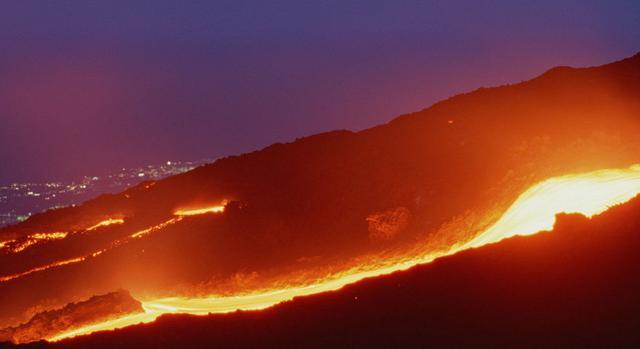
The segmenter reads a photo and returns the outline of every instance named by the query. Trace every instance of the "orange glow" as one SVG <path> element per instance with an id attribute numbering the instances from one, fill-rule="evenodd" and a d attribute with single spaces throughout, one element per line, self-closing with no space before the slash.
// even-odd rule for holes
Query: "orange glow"
<path id="1" fill-rule="evenodd" d="M 151 322 L 161 315 L 168 313 L 184 313 L 198 315 L 213 313 L 223 313 L 239 310 L 250 310 L 263 309 L 296 297 L 336 290 L 363 279 L 405 270 L 419 264 L 427 263 L 438 257 L 455 253 L 462 250 L 495 242 L 516 235 L 527 235 L 552 228 L 556 213 L 581 213 L 589 217 L 602 212 L 614 205 L 624 203 L 640 193 L 640 164 L 624 169 L 610 169 L 552 178 L 535 185 L 521 195 L 493 226 L 480 233 L 468 243 L 462 243 L 442 252 L 428 252 L 415 256 L 401 256 L 394 260 L 384 261 L 373 261 L 368 265 L 363 265 L 336 273 L 328 277 L 300 286 L 294 286 L 257 292 L 250 294 L 227 296 L 211 296 L 199 298 L 173 297 L 142 301 L 145 312 L 78 328 L 47 339 L 53 341 L 103 330 L 110 330 L 135 324 Z M 198 214 L 212 211 L 200 209 Z"/>
<path id="2" fill-rule="evenodd" d="M 164 228 L 169 225 L 174 224 L 182 220 L 183 218 L 184 217 L 180 216 L 168 220 L 164 222 L 146 229 L 137 232 L 131 235 L 130 234 L 130 238 L 140 238 L 153 232 Z"/>
<path id="3" fill-rule="evenodd" d="M 8 281 L 42 271 L 61 266 L 86 260 L 91 257 L 96 257 L 108 250 L 114 247 L 128 242 L 132 239 L 140 238 L 151 233 L 165 228 L 169 225 L 180 222 L 186 215 L 194 215 L 210 213 L 218 213 L 224 211 L 224 204 L 215 206 L 196 209 L 176 211 L 177 216 L 154 226 L 136 232 L 123 239 L 114 241 L 108 248 L 96 251 L 88 255 L 67 260 L 54 262 L 50 264 L 34 268 L 27 271 L 10 275 L 0 276 L 0 283 Z M 41 241 L 63 239 L 69 234 L 65 232 L 56 232 L 54 233 L 38 233 L 31 235 L 23 242 L 14 246 L 16 240 L 5 241 L 0 244 L 0 249 L 6 249 L 10 252 L 15 253 L 19 252 Z M 123 224 L 125 219 L 119 218 L 109 218 L 98 223 L 86 229 L 85 232 L 93 231 L 101 227 L 117 224 Z"/>
<path id="4" fill-rule="evenodd" d="M 56 262 L 51 264 L 31 269 L 24 272 L 6 276 L 0 276 L 0 282 L 5 282 L 34 273 L 52 268 L 83 261 L 86 258 L 80 257 L 79 258 L 75 258 Z"/>
<path id="5" fill-rule="evenodd" d="M 579 213 L 589 217 L 603 212 L 612 206 L 626 202 L 640 193 L 640 165 L 634 165 L 627 169 L 610 169 L 581 174 L 577 174 L 557 177 L 544 181 L 532 187 L 519 197 L 494 225 L 464 246 L 469 247 L 478 247 L 489 243 L 493 243 L 515 235 L 530 235 L 538 232 L 552 229 L 555 221 L 555 214 L 560 213 Z"/>
<path id="6" fill-rule="evenodd" d="M 93 257 L 96 257 L 109 250 L 115 247 L 128 242 L 132 239 L 140 238 L 155 231 L 160 230 L 171 224 L 175 224 L 183 219 L 181 216 L 172 218 L 167 221 L 143 230 L 137 232 L 123 239 L 112 242 L 109 247 L 96 251 L 86 256 L 55 262 L 42 266 L 34 268 L 24 272 L 4 276 L 0 276 L 0 283 L 12 280 L 38 272 L 73 263 L 81 262 Z M 67 236 L 67 233 L 49 233 L 45 234 L 34 234 L 22 245 L 18 245 L 22 248 L 17 251 L 11 248 L 11 252 L 18 252 L 39 241 L 35 239 L 31 239 L 31 237 L 49 239 L 61 239 Z M 93 227 L 115 224 L 120 224 L 121 219 L 109 219 L 111 220 L 104 221 Z M 11 243 L 15 240 L 11 240 L 2 245 Z M 112 223 L 104 223 L 109 221 Z"/>
<path id="7" fill-rule="evenodd" d="M 124 223 L 124 219 L 120 218 L 109 218 L 107 219 L 102 221 L 86 229 L 85 231 L 92 231 L 104 226 L 107 226 L 115 224 L 122 224 Z"/>
<path id="8" fill-rule="evenodd" d="M 54 232 L 50 233 L 36 233 L 28 236 L 25 240 L 18 242 L 15 240 L 7 241 L 0 244 L 0 249 L 6 248 L 7 251 L 13 253 L 17 253 L 22 251 L 33 245 L 35 245 L 41 242 L 63 239 L 69 234 L 66 232 Z"/>
<path id="9" fill-rule="evenodd" d="M 212 213 L 220 213 L 225 210 L 226 202 L 223 202 L 222 204 L 211 206 L 201 208 L 179 209 L 174 212 L 174 215 L 179 216 L 185 216 L 198 215 Z"/>
<path id="10" fill-rule="evenodd" d="M 66 232 L 54 232 L 52 233 L 37 233 L 29 236 L 32 238 L 39 240 L 54 240 L 63 239 L 69 234 Z"/>
<path id="11" fill-rule="evenodd" d="M 38 241 L 35 239 L 28 239 L 16 244 L 7 247 L 8 252 L 14 253 L 18 253 L 24 250 L 33 245 L 37 244 Z"/>

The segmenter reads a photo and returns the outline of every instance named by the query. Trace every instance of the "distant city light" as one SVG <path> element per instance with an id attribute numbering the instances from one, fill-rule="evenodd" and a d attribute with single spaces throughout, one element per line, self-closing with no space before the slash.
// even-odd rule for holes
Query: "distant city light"
<path id="1" fill-rule="evenodd" d="M 124 168 L 113 173 L 99 176 L 84 176 L 81 181 L 59 182 L 48 181 L 41 183 L 20 183 L 0 184 L 0 227 L 16 223 L 27 219 L 31 216 L 31 212 L 35 213 L 65 207 L 75 207 L 75 205 L 104 193 L 121 191 L 144 180 L 156 180 L 188 171 L 198 166 L 213 161 L 209 159 L 190 162 L 183 162 L 167 160 L 156 165 L 143 166 L 136 168 Z"/>

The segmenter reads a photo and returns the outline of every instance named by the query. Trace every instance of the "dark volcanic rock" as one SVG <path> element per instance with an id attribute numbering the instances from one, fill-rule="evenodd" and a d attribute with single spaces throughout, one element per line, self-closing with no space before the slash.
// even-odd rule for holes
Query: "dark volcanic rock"
<path id="1" fill-rule="evenodd" d="M 10 341 L 16 343 L 24 343 L 50 337 L 60 333 L 80 326 L 89 324 L 112 318 L 126 314 L 134 313 L 143 311 L 140 302 L 131 297 L 128 291 L 123 290 L 119 290 L 115 292 L 103 295 L 95 296 L 85 301 L 69 304 L 61 309 L 43 312 L 36 315 L 29 321 L 16 327 L 11 327 L 0 330 L 0 341 Z"/>

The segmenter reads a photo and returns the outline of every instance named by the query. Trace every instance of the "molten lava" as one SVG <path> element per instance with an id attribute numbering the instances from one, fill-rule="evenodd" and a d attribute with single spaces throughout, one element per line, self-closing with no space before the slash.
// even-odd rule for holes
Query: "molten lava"
<path id="1" fill-rule="evenodd" d="M 37 233 L 29 236 L 32 238 L 38 240 L 54 240 L 63 239 L 69 234 L 66 232 L 55 232 L 51 233 Z"/>
<path id="2" fill-rule="evenodd" d="M 495 242 L 516 235 L 527 235 L 552 228 L 556 213 L 580 213 L 590 217 L 604 211 L 609 207 L 626 202 L 640 193 L 640 164 L 624 169 L 610 169 L 552 178 L 535 185 L 521 195 L 494 225 L 479 234 L 469 242 L 456 245 L 443 252 L 428 252 L 415 256 L 404 256 L 388 261 L 375 261 L 374 265 L 363 265 L 336 273 L 326 278 L 301 286 L 293 286 L 241 295 L 229 296 L 213 296 L 201 298 L 190 298 L 176 297 L 151 300 L 142 303 L 144 312 L 78 328 L 47 339 L 53 341 L 103 330 L 115 329 L 134 324 L 150 322 L 162 314 L 171 313 L 185 313 L 198 315 L 213 313 L 223 313 L 238 310 L 252 310 L 266 308 L 295 297 L 340 289 L 344 286 L 364 279 L 407 269 L 416 265 L 429 262 L 438 257 L 455 253 L 465 249 L 476 247 Z M 217 206 L 201 209 L 175 211 L 178 216 L 222 211 L 224 206 Z"/>
<path id="3" fill-rule="evenodd" d="M 590 217 L 603 212 L 612 206 L 626 202 L 640 193 L 640 165 L 634 165 L 627 169 L 610 169 L 581 174 L 570 175 L 552 178 L 533 186 L 520 196 L 495 224 L 467 244 L 466 247 L 478 247 L 489 243 L 493 243 L 515 235 L 530 235 L 538 232 L 552 229 L 555 221 L 555 215 L 559 213 L 578 213 Z"/>
<path id="4" fill-rule="evenodd" d="M 53 232 L 51 233 L 37 233 L 27 236 L 26 238 L 19 241 L 15 239 L 13 240 L 7 241 L 0 243 L 0 250 L 5 248 L 8 252 L 15 253 L 21 252 L 31 246 L 35 245 L 39 243 L 48 241 L 64 239 L 68 234 L 67 232 Z"/>
<path id="5" fill-rule="evenodd" d="M 104 226 L 107 226 L 115 224 L 123 224 L 124 222 L 125 221 L 121 218 L 109 218 L 107 219 L 102 221 L 86 229 L 87 232 L 95 230 Z"/>
<path id="6" fill-rule="evenodd" d="M 226 204 L 224 202 L 221 204 L 207 207 L 199 208 L 183 209 L 179 209 L 174 212 L 174 215 L 179 216 L 185 216 L 198 215 L 212 213 L 220 213 L 224 211 Z"/>
<path id="7" fill-rule="evenodd" d="M 201 208 L 175 212 L 176 216 L 168 220 L 158 224 L 131 234 L 121 239 L 113 241 L 108 247 L 95 251 L 87 255 L 53 262 L 49 264 L 37 267 L 21 272 L 9 275 L 0 276 L 0 283 L 12 280 L 49 269 L 85 261 L 90 258 L 94 258 L 113 248 L 129 242 L 134 239 L 138 239 L 149 234 L 163 229 L 172 224 L 176 224 L 184 219 L 184 216 L 211 213 L 220 213 L 224 211 L 224 205 Z M 67 238 L 68 233 L 64 232 L 58 232 L 54 233 L 40 233 L 29 235 L 27 239 L 21 242 L 12 240 L 0 243 L 0 249 L 6 249 L 10 252 L 15 253 L 19 252 L 41 241 L 45 241 L 61 239 Z M 98 223 L 91 227 L 86 229 L 85 232 L 93 231 L 101 227 L 116 224 L 123 224 L 125 220 L 118 218 L 109 218 Z"/>
<path id="8" fill-rule="evenodd" d="M 38 267 L 19 273 L 11 275 L 4 276 L 0 276 L 0 282 L 5 282 L 31 274 L 49 269 L 66 265 L 74 263 L 80 262 L 86 259 L 86 257 L 77 257 L 79 258 L 74 258 L 60 261 L 56 262 L 46 265 Z"/>
<path id="9" fill-rule="evenodd" d="M 182 220 L 183 216 L 178 216 L 180 217 L 175 217 L 157 225 L 147 228 L 130 235 L 130 238 L 140 238 L 153 232 L 156 231 L 163 229 L 169 225 L 174 224 Z"/>

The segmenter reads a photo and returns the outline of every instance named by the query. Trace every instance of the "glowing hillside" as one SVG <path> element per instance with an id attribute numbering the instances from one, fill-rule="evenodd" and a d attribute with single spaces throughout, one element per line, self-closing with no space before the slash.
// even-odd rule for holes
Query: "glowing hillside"
<path id="1" fill-rule="evenodd" d="M 461 246 L 456 246 L 446 253 L 426 254 L 412 258 L 380 268 L 372 269 L 367 265 L 332 275 L 304 286 L 275 289 L 245 295 L 231 296 L 213 296 L 201 298 L 192 298 L 176 297 L 151 300 L 143 302 L 144 313 L 135 314 L 80 328 L 49 338 L 54 341 L 69 337 L 128 326 L 133 324 L 151 322 L 164 313 L 182 313 L 198 315 L 213 313 L 223 313 L 239 310 L 248 310 L 263 309 L 295 297 L 335 290 L 368 277 L 373 277 L 407 269 L 418 264 L 427 263 L 440 256 L 457 252 L 472 247 L 476 247 L 495 242 L 514 235 L 526 235 L 552 228 L 555 215 L 561 213 L 579 213 L 589 216 L 605 211 L 609 207 L 626 202 L 640 193 L 640 165 L 635 165 L 625 169 L 609 169 L 552 178 L 535 185 L 520 196 L 495 224 L 468 243 Z M 378 261 L 371 262 L 379 266 Z"/>

